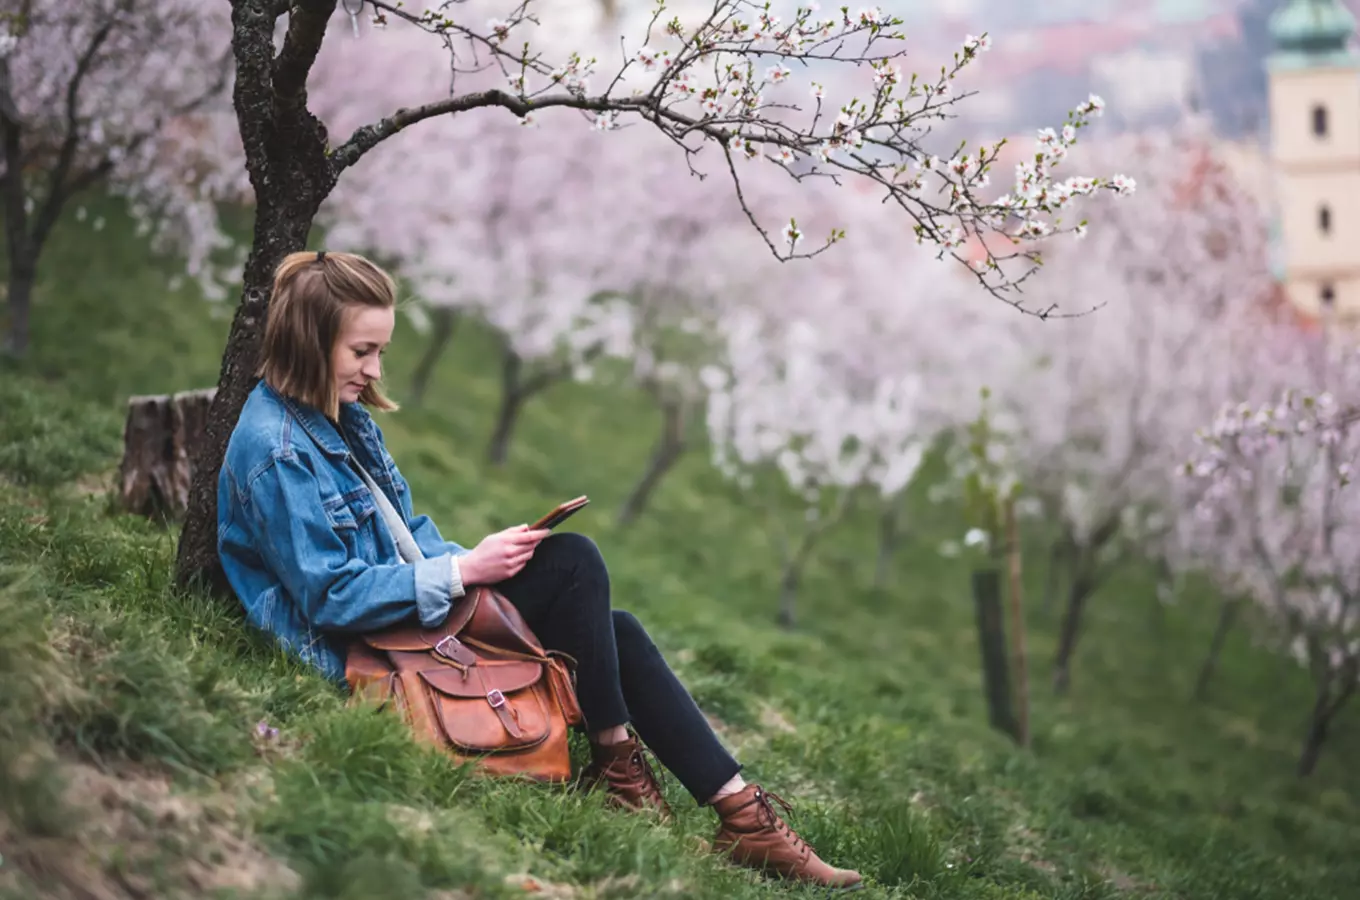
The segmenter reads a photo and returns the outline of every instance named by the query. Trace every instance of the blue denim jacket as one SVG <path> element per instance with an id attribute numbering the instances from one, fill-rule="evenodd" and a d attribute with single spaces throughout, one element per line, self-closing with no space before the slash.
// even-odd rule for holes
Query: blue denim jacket
<path id="1" fill-rule="evenodd" d="M 409 621 L 433 628 L 446 618 L 457 586 L 449 556 L 468 552 L 456 543 L 445 541 L 428 516 L 413 514 L 409 487 L 385 447 L 382 432 L 361 403 L 342 403 L 340 417 L 344 438 L 321 411 L 279 394 L 261 380 L 249 395 L 229 441 L 218 484 L 218 552 L 227 578 L 244 607 L 249 621 L 336 682 L 344 683 L 344 637 Z M 382 519 L 372 493 L 349 462 L 350 447 L 356 459 L 401 514 L 426 559 L 403 564 L 390 529 Z"/>

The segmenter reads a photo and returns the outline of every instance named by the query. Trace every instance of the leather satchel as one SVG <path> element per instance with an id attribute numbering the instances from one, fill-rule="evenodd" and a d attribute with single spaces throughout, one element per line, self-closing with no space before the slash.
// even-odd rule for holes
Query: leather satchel
<path id="1" fill-rule="evenodd" d="M 575 660 L 566 654 L 545 650 L 512 603 L 490 587 L 477 586 L 457 602 L 443 625 L 432 630 L 410 625 L 362 635 L 351 642 L 346 659 L 346 678 L 356 699 L 395 704 L 418 739 L 441 748 L 459 762 L 472 761 L 478 770 L 495 776 L 524 776 L 538 781 L 560 783 L 570 779 L 569 728 L 584 722 L 575 691 Z"/>

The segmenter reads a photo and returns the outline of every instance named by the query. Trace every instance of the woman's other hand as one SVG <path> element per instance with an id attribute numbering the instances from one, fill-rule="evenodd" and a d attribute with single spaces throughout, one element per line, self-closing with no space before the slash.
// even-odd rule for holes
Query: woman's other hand
<path id="1" fill-rule="evenodd" d="M 514 576 L 526 565 L 538 543 L 551 533 L 550 529 L 530 530 L 527 525 L 521 524 L 486 536 L 469 552 L 459 558 L 459 566 L 464 585 L 495 584 Z"/>

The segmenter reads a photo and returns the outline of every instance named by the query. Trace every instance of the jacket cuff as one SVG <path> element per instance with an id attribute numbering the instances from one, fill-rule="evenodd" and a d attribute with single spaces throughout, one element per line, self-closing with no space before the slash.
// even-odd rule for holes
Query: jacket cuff
<path id="1" fill-rule="evenodd" d="M 458 554 L 449 555 L 449 567 L 451 571 L 451 587 L 448 595 L 451 600 L 459 598 L 465 595 L 466 591 L 462 577 Z"/>
<path id="2" fill-rule="evenodd" d="M 434 628 L 441 624 L 448 615 L 451 605 L 453 583 L 452 568 L 446 560 L 452 557 L 432 557 L 413 562 L 415 581 L 415 597 L 421 623 L 424 628 Z"/>

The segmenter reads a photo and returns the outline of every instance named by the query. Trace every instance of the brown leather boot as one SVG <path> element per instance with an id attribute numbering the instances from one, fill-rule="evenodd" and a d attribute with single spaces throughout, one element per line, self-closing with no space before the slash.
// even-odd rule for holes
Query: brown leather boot
<path id="1" fill-rule="evenodd" d="M 635 811 L 649 810 L 658 814 L 663 822 L 672 819 L 672 812 L 663 795 L 651 768 L 643 753 L 643 745 L 631 734 L 625 741 L 610 745 L 591 744 L 593 761 L 581 773 L 581 784 L 588 790 L 603 785 L 608 794 L 607 802 L 615 807 Z"/>
<path id="2" fill-rule="evenodd" d="M 860 873 L 827 865 L 780 817 L 770 801 L 775 800 L 789 813 L 792 809 L 782 798 L 764 791 L 759 785 L 751 784 L 736 793 L 720 799 L 712 804 L 719 816 L 721 823 L 714 841 L 714 850 L 725 854 L 732 862 L 761 870 L 779 877 L 839 889 L 857 890 L 863 885 Z"/>

